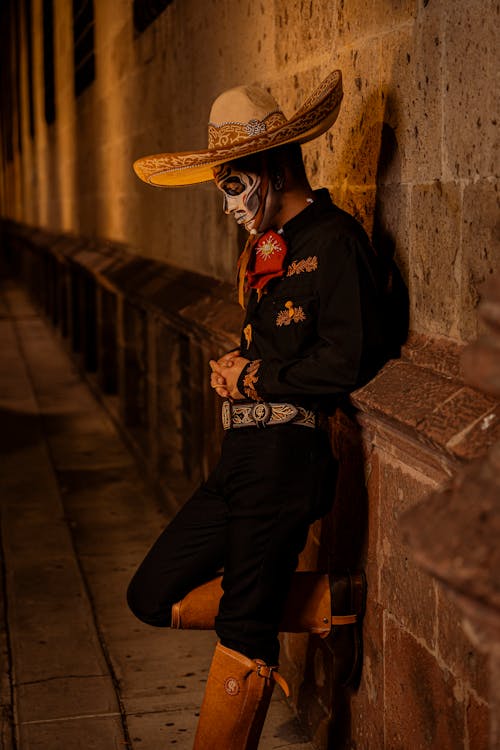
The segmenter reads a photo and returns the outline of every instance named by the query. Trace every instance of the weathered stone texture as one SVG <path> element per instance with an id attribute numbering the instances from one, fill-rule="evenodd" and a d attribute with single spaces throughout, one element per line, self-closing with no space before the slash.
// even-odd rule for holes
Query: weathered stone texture
<path id="1" fill-rule="evenodd" d="M 495 87 L 495 78 L 498 65 L 498 4 L 493 0 L 486 0 L 478 7 L 465 0 L 458 0 L 454 5 L 452 12 L 445 14 L 445 35 L 446 43 L 443 82 L 444 141 L 443 158 L 447 176 L 470 178 L 498 175 L 498 153 L 496 165 L 494 145 L 498 146 L 496 122 L 498 115 L 498 99 Z"/>
<path id="2" fill-rule="evenodd" d="M 413 26 L 406 26 L 389 34 L 382 39 L 381 79 L 384 102 L 383 121 L 393 132 L 394 144 L 392 153 L 381 153 L 383 168 L 378 183 L 395 182 L 421 183 L 440 178 L 441 172 L 441 103 L 440 80 L 439 33 L 430 26 L 427 12 Z"/>
<path id="3" fill-rule="evenodd" d="M 388 462 L 383 466 L 380 480 L 384 490 L 383 504 L 379 507 L 380 519 L 380 537 L 378 558 L 380 581 L 380 601 L 383 607 L 394 615 L 401 624 L 430 648 L 435 648 L 435 624 L 437 612 L 437 605 L 435 588 L 428 576 L 420 571 L 409 555 L 401 541 L 399 526 L 399 519 L 404 510 L 416 504 L 433 487 L 424 476 L 409 472 L 406 467 Z M 426 613 L 427 617 L 422 617 L 422 612 Z"/>
<path id="4" fill-rule="evenodd" d="M 498 225 L 499 207 L 498 183 L 493 180 L 484 179 L 464 187 L 463 202 L 462 235 L 461 326 L 461 336 L 466 340 L 472 340 L 478 334 L 478 319 L 475 309 L 482 295 L 482 287 L 485 281 L 500 273 L 500 251 L 499 247 L 500 233 Z"/>
<path id="5" fill-rule="evenodd" d="M 452 748 L 456 750 L 465 750 L 463 698 L 455 692 L 455 700 L 450 699 L 456 687 L 456 681 L 451 673 L 445 668 L 441 668 L 427 649 L 412 636 L 399 628 L 389 617 L 386 621 L 386 657 L 390 663 L 398 665 L 398 671 L 386 674 L 385 693 L 386 697 L 385 706 L 385 747 L 395 750 L 437 750 L 443 748 Z"/>
<path id="6" fill-rule="evenodd" d="M 205 147 L 210 102 L 223 90 L 246 81 L 269 87 L 289 117 L 326 73 L 336 66 L 343 70 L 345 96 L 338 122 L 330 131 L 303 148 L 313 186 L 326 185 L 337 202 L 361 220 L 368 232 L 383 238 L 394 253 L 409 283 L 413 329 L 468 341 L 475 335 L 475 312 L 481 280 L 498 267 L 498 239 L 491 234 L 494 224 L 495 128 L 499 113 L 495 109 L 494 77 L 497 19 L 495 2 L 402 1 L 276 0 L 270 4 L 216 0 L 201 5 L 195 0 L 170 5 L 141 35 L 133 31 L 131 3 L 97 3 L 95 9 L 96 80 L 76 101 L 73 94 L 72 17 L 70 0 L 58 2 L 55 15 L 56 123 L 47 128 L 43 113 L 41 1 L 33 2 L 34 89 L 36 137 L 33 143 L 24 122 L 21 129 L 23 149 L 4 169 L 10 189 L 4 196 L 3 214 L 49 227 L 105 236 L 131 243 L 137 252 L 228 281 L 233 279 L 235 258 L 241 241 L 232 222 L 220 214 L 220 203 L 213 186 L 161 191 L 138 182 L 131 169 L 133 160 L 145 154 Z M 27 69 L 24 61 L 21 69 L 23 110 L 27 109 Z"/>
<path id="7" fill-rule="evenodd" d="M 453 672 L 460 679 L 467 684 L 475 691 L 476 697 L 486 703 L 489 698 L 488 659 L 474 647 L 464 630 L 464 616 L 454 601 L 444 594 L 440 586 L 438 592 L 437 646 L 438 656 Z"/>
<path id="8" fill-rule="evenodd" d="M 410 270 L 409 287 L 410 297 L 413 301 L 411 312 L 412 316 L 410 324 L 414 330 L 447 335 L 453 338 L 458 338 L 460 310 L 460 226 L 457 220 L 460 210 L 460 190 L 458 185 L 437 181 L 432 184 L 414 187 L 412 195 L 412 214 L 410 236 Z"/>

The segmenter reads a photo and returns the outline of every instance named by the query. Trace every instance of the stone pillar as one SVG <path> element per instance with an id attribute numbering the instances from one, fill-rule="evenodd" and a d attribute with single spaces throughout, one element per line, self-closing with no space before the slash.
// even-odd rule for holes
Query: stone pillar
<path id="1" fill-rule="evenodd" d="M 486 430 L 495 419 L 498 438 L 485 455 L 457 473 L 445 488 L 433 493 L 422 503 L 406 513 L 402 523 L 404 535 L 418 564 L 439 582 L 447 595 L 456 602 L 463 616 L 463 626 L 473 645 L 489 657 L 491 714 L 490 733 L 490 746 L 492 750 L 500 746 L 500 440 L 500 408 L 476 425 L 476 431 Z M 479 310 L 485 334 L 465 350 L 462 359 L 463 371 L 468 382 L 492 395 L 500 396 L 500 276 L 485 285 L 484 297 Z M 474 441 L 474 428 L 469 438 Z"/>

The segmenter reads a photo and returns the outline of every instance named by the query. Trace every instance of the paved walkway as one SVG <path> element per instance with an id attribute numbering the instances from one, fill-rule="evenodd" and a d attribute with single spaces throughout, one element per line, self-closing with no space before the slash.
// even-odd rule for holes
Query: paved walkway
<path id="1" fill-rule="evenodd" d="M 160 630 L 141 625 L 128 611 L 123 597 L 129 579 L 139 560 L 168 519 L 142 482 L 136 466 L 101 405 L 96 402 L 54 334 L 28 302 L 23 292 L 11 283 L 3 281 L 0 298 L 0 484 L 1 518 L 0 641 L 0 749 L 5 750 L 160 750 L 174 746 L 179 750 L 190 748 L 215 638 L 213 633 Z M 291 711 L 276 691 L 261 743 L 262 750 L 313 750 L 304 740 Z"/>

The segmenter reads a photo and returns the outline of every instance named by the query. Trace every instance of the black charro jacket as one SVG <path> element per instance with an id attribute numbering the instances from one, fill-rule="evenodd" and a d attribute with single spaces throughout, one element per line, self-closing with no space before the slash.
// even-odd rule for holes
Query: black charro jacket
<path id="1" fill-rule="evenodd" d="M 252 361 L 242 371 L 237 388 L 250 401 L 286 401 L 331 413 L 340 398 L 370 380 L 386 359 L 383 276 L 377 257 L 364 230 L 354 218 L 333 204 L 327 189 L 315 191 L 315 201 L 284 225 L 282 232 L 288 248 L 283 276 L 268 283 L 259 302 L 255 289 L 250 294 L 241 340 L 241 355 Z"/>

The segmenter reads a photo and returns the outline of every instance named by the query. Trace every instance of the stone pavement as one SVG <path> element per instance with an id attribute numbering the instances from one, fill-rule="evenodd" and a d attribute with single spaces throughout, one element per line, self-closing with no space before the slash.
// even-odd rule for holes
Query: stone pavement
<path id="1" fill-rule="evenodd" d="M 214 633 L 155 630 L 136 621 L 125 605 L 125 590 L 130 576 L 151 542 L 168 520 L 142 480 L 135 463 L 102 406 L 96 401 L 55 335 L 14 284 L 3 281 L 0 300 L 0 501 L 1 517 L 0 640 L 0 749 L 5 750 L 160 750 L 174 746 L 179 750 L 190 748 L 214 642 Z M 314 750 L 304 738 L 287 702 L 276 692 L 261 743 L 262 750 Z"/>

